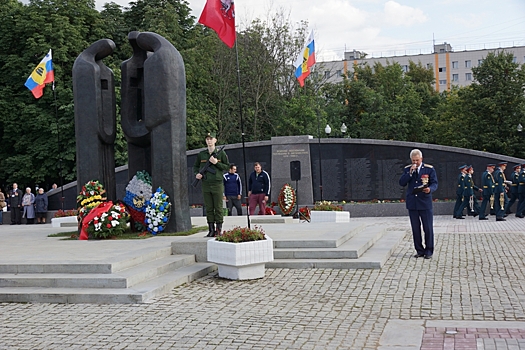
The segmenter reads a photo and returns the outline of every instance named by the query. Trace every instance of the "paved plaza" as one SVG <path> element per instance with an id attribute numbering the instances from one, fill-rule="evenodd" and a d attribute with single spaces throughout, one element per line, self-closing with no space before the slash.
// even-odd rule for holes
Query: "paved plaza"
<path id="1" fill-rule="evenodd" d="M 213 273 L 191 283 L 175 288 L 170 294 L 145 304 L 118 305 L 68 304 L 32 304 L 0 303 L 0 349 L 379 349 L 383 350 L 404 349 L 525 349 L 525 284 L 524 267 L 525 245 L 525 220 L 510 216 L 506 222 L 496 222 L 492 215 L 488 222 L 470 218 L 460 221 L 447 216 L 437 216 L 434 222 L 436 241 L 434 258 L 429 260 L 411 258 L 414 253 L 410 231 L 381 270 L 356 270 L 310 269 L 303 270 L 267 269 L 265 279 L 239 282 L 220 279 Z M 40 229 L 37 225 L 22 228 L 3 225 L 0 229 L 0 261 L 22 248 L 9 249 L 6 244 Z M 409 229 L 408 217 L 360 218 L 350 220 L 388 223 L 392 230 Z"/>

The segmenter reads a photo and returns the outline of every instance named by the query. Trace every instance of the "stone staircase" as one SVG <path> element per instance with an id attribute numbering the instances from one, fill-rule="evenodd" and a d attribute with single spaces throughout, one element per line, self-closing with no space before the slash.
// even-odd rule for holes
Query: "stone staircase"
<path id="1" fill-rule="evenodd" d="M 389 231 L 387 226 L 374 225 L 368 226 L 364 225 L 346 224 L 341 231 L 333 230 L 325 235 L 321 235 L 315 239 L 308 239 L 304 240 L 292 239 L 281 240 L 272 236 L 274 240 L 274 261 L 265 264 L 267 268 L 285 268 L 296 269 L 319 268 L 348 269 L 377 269 L 381 268 L 404 237 L 407 231 Z"/>
<path id="2" fill-rule="evenodd" d="M 0 302 L 32 302 L 118 304 L 147 302 L 149 299 L 169 293 L 174 287 L 190 282 L 216 270 L 216 265 L 209 263 L 196 263 L 194 255 L 172 255 L 172 250 L 170 246 L 162 248 L 147 248 L 137 253 L 125 255 L 110 262 L 83 262 L 7 263 L 0 264 Z"/>

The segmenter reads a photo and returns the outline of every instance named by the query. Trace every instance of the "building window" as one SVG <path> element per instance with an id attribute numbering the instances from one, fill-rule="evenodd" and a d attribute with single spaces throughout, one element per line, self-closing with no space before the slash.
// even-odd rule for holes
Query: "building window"
<path id="1" fill-rule="evenodd" d="M 452 74 L 452 81 L 456 81 L 455 82 L 459 81 L 459 74 Z"/>
<path id="2" fill-rule="evenodd" d="M 404 73 L 408 72 L 408 67 L 409 66 L 405 65 L 400 66 L 402 67 L 403 72 L 406 72 Z"/>
<path id="3" fill-rule="evenodd" d="M 342 70 L 337 70 L 336 72 L 336 76 L 342 76 L 343 74 L 342 75 Z"/>
<path id="4" fill-rule="evenodd" d="M 479 59 L 478 62 L 478 66 L 481 66 L 483 62 L 483 59 Z"/>
<path id="5" fill-rule="evenodd" d="M 427 66 L 427 70 L 428 69 L 434 68 L 433 67 L 432 63 L 427 63 L 426 68 Z"/>
<path id="6" fill-rule="evenodd" d="M 330 78 L 330 71 L 325 71 L 324 77 L 327 79 Z"/>
<path id="7" fill-rule="evenodd" d="M 439 80 L 439 84 L 442 85 L 446 85 L 447 83 L 447 81 L 445 80 Z"/>
<path id="8" fill-rule="evenodd" d="M 452 68 L 454 69 L 458 69 L 459 67 L 458 61 L 452 61 Z"/>
<path id="9" fill-rule="evenodd" d="M 465 76 L 465 80 L 467 81 L 471 81 L 472 79 L 472 73 L 466 73 Z"/>
<path id="10" fill-rule="evenodd" d="M 465 68 L 471 68 L 471 60 L 466 60 L 465 63 Z"/>
<path id="11" fill-rule="evenodd" d="M 513 58 L 513 63 L 517 63 L 517 58 L 515 55 Z"/>
<path id="12" fill-rule="evenodd" d="M 446 67 L 440 67 L 439 70 L 439 72 L 446 72 Z"/>

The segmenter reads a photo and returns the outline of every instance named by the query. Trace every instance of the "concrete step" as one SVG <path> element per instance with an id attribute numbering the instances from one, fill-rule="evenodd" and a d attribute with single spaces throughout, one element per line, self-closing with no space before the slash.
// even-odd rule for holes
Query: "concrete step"
<path id="1" fill-rule="evenodd" d="M 58 288 L 128 288 L 135 285 L 157 277 L 168 272 L 194 263 L 195 259 L 194 255 L 171 255 L 137 265 L 113 274 L 67 273 L 31 273 L 9 274 L 0 274 L 0 287 L 35 287 Z"/>
<path id="2" fill-rule="evenodd" d="M 106 304 L 119 304 L 142 303 L 146 302 L 152 298 L 161 296 L 168 293 L 174 288 L 183 284 L 191 282 L 216 270 L 216 265 L 209 263 L 196 263 L 166 273 L 148 281 L 141 283 L 129 288 L 54 288 L 32 287 L 8 287 L 0 288 L 0 302 L 33 302 L 56 303 L 83 303 Z"/>
<path id="3" fill-rule="evenodd" d="M 274 259 L 274 261 L 266 263 L 266 268 L 310 269 L 313 268 L 351 269 L 378 269 L 382 267 L 406 235 L 406 231 L 387 231 L 379 240 L 357 259 Z"/>
<path id="4" fill-rule="evenodd" d="M 39 273 L 46 273 L 93 274 L 109 274 L 130 268 L 137 265 L 171 255 L 171 246 L 161 248 L 154 247 L 138 249 L 115 256 L 111 261 L 94 263 L 69 260 L 50 262 L 32 262 L 22 261 L 18 262 L 15 260 L 5 263 L 0 264 L 0 273 L 4 274 Z"/>
<path id="5" fill-rule="evenodd" d="M 370 226 L 358 232 L 347 241 L 335 248 L 307 248 L 285 249 L 274 249 L 274 259 L 357 259 L 364 253 L 378 240 L 385 234 L 387 227 L 375 226 Z"/>
<path id="6" fill-rule="evenodd" d="M 306 224 L 292 226 L 297 230 L 284 232 L 272 232 L 272 238 L 274 241 L 274 248 L 280 249 L 285 248 L 297 249 L 314 248 L 337 248 L 358 233 L 365 229 L 366 225 L 362 223 L 339 223 L 331 226 L 327 232 L 326 223 Z"/>

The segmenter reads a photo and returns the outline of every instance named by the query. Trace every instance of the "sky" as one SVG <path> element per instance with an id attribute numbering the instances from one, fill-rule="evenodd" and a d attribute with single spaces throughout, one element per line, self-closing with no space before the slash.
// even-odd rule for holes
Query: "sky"
<path id="1" fill-rule="evenodd" d="M 455 51 L 514 46 L 525 46 L 525 0 L 338 0 L 235 0 L 236 25 L 239 30 L 256 18 L 265 19 L 270 13 L 283 12 L 288 15 L 292 26 L 302 21 L 308 21 L 310 29 L 314 31 L 317 61 L 329 61 L 343 59 L 345 51 L 357 50 L 368 53 L 368 57 L 385 57 L 397 55 L 428 53 L 432 52 L 433 44 L 449 43 Z M 198 19 L 207 0 L 188 0 L 194 16 Z M 100 11 L 106 0 L 96 0 L 96 6 Z M 112 0 L 123 6 L 127 6 L 130 0 Z"/>

